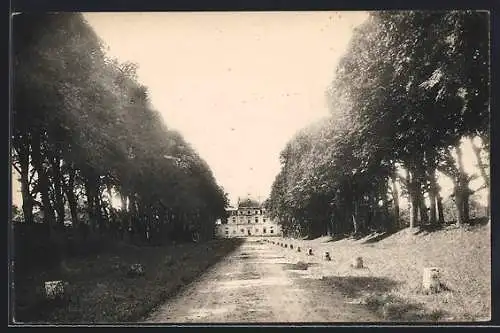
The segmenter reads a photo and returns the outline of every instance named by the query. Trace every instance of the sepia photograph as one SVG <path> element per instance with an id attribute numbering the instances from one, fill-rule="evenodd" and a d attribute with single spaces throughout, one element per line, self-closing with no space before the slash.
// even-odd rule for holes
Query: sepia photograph
<path id="1" fill-rule="evenodd" d="M 11 74 L 10 142 L 9 291 L 11 325 L 76 325 L 297 324 L 478 323 L 492 320 L 490 176 L 490 12 L 479 10 L 381 10 L 373 11 L 81 12 L 12 13 L 11 18 Z"/>

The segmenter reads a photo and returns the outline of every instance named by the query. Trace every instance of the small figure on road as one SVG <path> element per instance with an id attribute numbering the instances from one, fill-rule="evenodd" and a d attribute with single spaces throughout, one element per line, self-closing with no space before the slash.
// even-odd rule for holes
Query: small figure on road
<path id="1" fill-rule="evenodd" d="M 331 258 L 329 252 L 325 252 L 325 257 L 324 257 L 326 261 L 331 261 Z"/>
<path id="2" fill-rule="evenodd" d="M 308 255 L 313 255 L 313 251 L 312 248 L 309 248 L 308 251 Z"/>

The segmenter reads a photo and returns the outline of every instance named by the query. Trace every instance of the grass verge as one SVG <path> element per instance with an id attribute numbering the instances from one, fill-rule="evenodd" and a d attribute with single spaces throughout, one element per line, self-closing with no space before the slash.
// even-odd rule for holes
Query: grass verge
<path id="1" fill-rule="evenodd" d="M 389 293 L 390 294 L 374 294 L 367 297 L 364 302 L 368 308 L 384 320 L 388 321 L 409 322 L 419 321 L 428 322 L 435 322 L 441 320 L 446 313 L 442 310 L 438 309 L 430 310 L 426 308 L 424 304 L 415 304 Z"/>
<path id="2" fill-rule="evenodd" d="M 488 225 L 482 226 L 478 225 L 470 228 L 458 228 L 451 226 L 436 231 L 414 230 L 408 228 L 387 236 L 371 235 L 359 239 L 349 238 L 334 241 L 329 237 L 307 240 L 278 238 L 278 242 L 285 241 L 304 248 L 310 247 L 314 250 L 315 256 L 307 256 L 296 251 L 276 248 L 292 260 L 297 261 L 306 259 L 318 264 L 308 268 L 307 272 L 312 278 L 327 280 L 326 283 L 335 285 L 332 289 L 344 291 L 347 301 L 367 305 L 385 320 L 408 321 L 472 322 L 491 320 L 491 231 Z M 441 281 L 446 288 L 442 292 L 435 294 L 426 294 L 421 291 L 423 271 L 425 267 L 438 267 L 441 271 Z M 359 256 L 363 258 L 364 268 L 358 270 L 351 267 L 352 259 Z M 332 261 L 325 261 L 322 256 L 328 250 Z"/>
<path id="3" fill-rule="evenodd" d="M 120 244 L 101 254 L 83 258 L 72 258 L 59 267 L 46 271 L 41 271 L 30 276 L 15 278 L 15 323 L 73 323 L 110 323 L 137 322 L 175 293 L 183 286 L 191 282 L 203 272 L 242 244 L 240 239 L 222 239 L 198 244 L 181 244 L 173 246 L 151 247 L 141 247 L 125 244 Z M 46 301 L 43 296 L 43 282 L 49 280 L 62 280 L 68 282 L 68 297 L 61 301 Z M 131 264 L 142 264 L 145 268 L 145 274 L 141 276 L 129 277 L 126 272 Z"/>

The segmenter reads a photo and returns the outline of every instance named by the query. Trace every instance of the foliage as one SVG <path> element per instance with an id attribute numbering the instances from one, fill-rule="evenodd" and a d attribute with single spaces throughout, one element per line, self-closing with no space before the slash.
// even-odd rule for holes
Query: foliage
<path id="1" fill-rule="evenodd" d="M 460 223 L 467 222 L 469 213 L 469 195 L 468 184 L 472 178 L 465 173 L 461 159 L 460 142 L 465 137 L 481 136 L 485 142 L 489 139 L 489 86 L 488 13 L 469 11 L 429 12 L 380 11 L 371 13 L 367 21 L 356 29 L 346 53 L 339 63 L 334 80 L 328 90 L 331 113 L 330 118 L 301 131 L 286 145 L 281 154 L 282 168 L 273 185 L 269 204 L 272 214 L 280 219 L 285 231 L 306 233 L 311 236 L 329 233 L 342 234 L 347 232 L 362 233 L 372 230 L 389 230 L 399 227 L 398 193 L 389 190 L 389 182 L 398 178 L 411 203 L 410 226 L 441 221 L 442 205 L 436 178 L 436 170 L 448 169 L 455 184 L 456 207 Z M 424 193 L 431 198 L 430 217 L 424 202 Z M 400 177 L 395 173 L 402 169 L 407 171 L 407 177 Z M 457 158 L 453 158 L 452 151 L 456 151 Z"/>
<path id="2" fill-rule="evenodd" d="M 80 13 L 26 14 L 15 15 L 13 23 L 14 43 L 14 90 L 12 136 L 12 164 L 20 175 L 25 223 L 33 224 L 33 209 L 38 206 L 43 213 L 45 223 L 53 227 L 61 226 L 69 211 L 74 228 L 88 226 L 92 230 L 111 231 L 128 229 L 145 240 L 155 237 L 163 239 L 189 237 L 195 231 L 207 239 L 212 237 L 215 220 L 224 215 L 227 199 L 222 189 L 216 182 L 209 167 L 180 134 L 165 125 L 159 112 L 151 107 L 147 88 L 138 83 L 135 64 L 118 62 L 105 56 L 102 43 Z M 128 204 L 118 220 L 110 202 L 111 192 L 117 192 Z M 82 207 L 87 217 L 81 218 Z"/>

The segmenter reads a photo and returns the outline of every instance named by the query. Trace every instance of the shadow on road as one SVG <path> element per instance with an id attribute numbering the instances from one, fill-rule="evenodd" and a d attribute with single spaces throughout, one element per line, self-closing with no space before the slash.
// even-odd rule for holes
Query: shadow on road
<path id="1" fill-rule="evenodd" d="M 284 264 L 283 265 L 286 270 L 307 270 L 309 267 L 313 266 L 318 265 L 317 263 L 304 262 L 300 261 L 294 264 L 292 263 L 288 263 Z"/>

